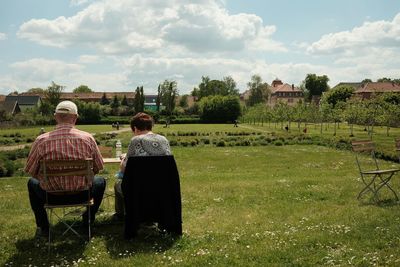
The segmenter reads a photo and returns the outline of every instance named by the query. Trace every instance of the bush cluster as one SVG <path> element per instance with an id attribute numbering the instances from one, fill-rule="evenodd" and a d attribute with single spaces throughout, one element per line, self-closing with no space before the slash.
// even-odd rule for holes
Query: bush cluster
<path id="1" fill-rule="evenodd" d="M 29 153 L 29 148 L 24 148 L 26 149 L 22 149 L 11 151 L 7 151 L 0 154 L 0 177 L 9 177 L 13 176 L 16 171 L 21 169 L 23 167 L 22 163 L 18 161 L 18 159 L 22 159 L 27 157 Z"/>
<path id="2" fill-rule="evenodd" d="M 6 134 L 4 134 L 0 136 L 0 145 L 7 145 L 23 143 L 29 143 L 33 142 L 35 138 L 30 136 L 25 136 L 18 132 L 14 133 Z"/>

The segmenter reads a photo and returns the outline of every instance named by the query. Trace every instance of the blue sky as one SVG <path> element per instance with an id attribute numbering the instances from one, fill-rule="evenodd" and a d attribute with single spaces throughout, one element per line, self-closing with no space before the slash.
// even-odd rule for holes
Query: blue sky
<path id="1" fill-rule="evenodd" d="M 64 91 L 71 91 L 82 83 L 97 91 L 130 91 L 143 84 L 146 93 L 154 93 L 159 83 L 166 79 L 176 80 L 181 94 L 189 93 L 200 81 L 203 75 L 217 80 L 229 75 L 235 79 L 241 92 L 246 89 L 246 84 L 253 74 L 259 74 L 268 84 L 276 77 L 290 84 L 299 85 L 308 73 L 325 74 L 330 78 L 330 87 L 342 81 L 356 82 L 366 78 L 375 79 L 383 77 L 400 78 L 400 0 L 334 0 L 281 1 L 197 0 L 193 1 L 175 0 L 104 0 L 100 1 L 86 0 L 2 0 L 0 11 L 0 94 L 7 94 L 16 90 L 22 92 L 34 87 L 46 88 L 53 81 L 66 87 Z"/>

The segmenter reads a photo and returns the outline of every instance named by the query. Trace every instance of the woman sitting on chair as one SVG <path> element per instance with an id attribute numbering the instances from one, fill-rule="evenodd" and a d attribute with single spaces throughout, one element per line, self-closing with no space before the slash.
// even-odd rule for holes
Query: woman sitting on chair
<path id="1" fill-rule="evenodd" d="M 121 186 L 123 176 L 128 158 L 134 156 L 156 156 L 171 155 L 171 149 L 168 140 L 164 136 L 153 133 L 152 129 L 154 122 L 153 118 L 149 115 L 141 112 L 132 117 L 130 125 L 134 135 L 129 145 L 127 154 L 122 159 L 120 167 L 120 171 L 117 176 L 118 178 L 114 186 L 115 192 L 115 210 L 117 218 L 122 218 L 124 215 L 124 204 Z"/>

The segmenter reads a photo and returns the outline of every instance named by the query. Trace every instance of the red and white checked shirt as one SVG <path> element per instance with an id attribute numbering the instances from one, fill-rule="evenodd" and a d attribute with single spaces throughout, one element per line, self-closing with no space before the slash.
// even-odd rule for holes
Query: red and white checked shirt
<path id="1" fill-rule="evenodd" d="M 40 181 L 40 186 L 45 190 L 81 190 L 85 185 L 85 179 L 79 176 L 67 177 L 56 177 L 47 183 L 38 175 L 40 165 L 39 161 L 43 159 L 50 160 L 68 160 L 92 158 L 93 160 L 93 169 L 94 173 L 98 173 L 103 167 L 103 160 L 98 147 L 92 135 L 86 132 L 77 129 L 71 124 L 58 124 L 55 130 L 38 136 L 33 144 L 26 163 L 25 171 Z"/>

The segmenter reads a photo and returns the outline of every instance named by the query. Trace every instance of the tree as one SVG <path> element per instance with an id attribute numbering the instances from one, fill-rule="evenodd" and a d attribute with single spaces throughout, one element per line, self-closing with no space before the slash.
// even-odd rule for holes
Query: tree
<path id="1" fill-rule="evenodd" d="M 250 90 L 250 94 L 249 98 L 246 103 L 249 106 L 253 106 L 259 103 L 265 103 L 268 98 L 269 91 L 268 86 L 268 84 L 262 82 L 262 78 L 258 75 L 254 75 L 251 77 L 251 81 L 247 83 L 248 89 Z"/>
<path id="2" fill-rule="evenodd" d="M 353 129 L 353 125 L 360 122 L 360 120 L 363 116 L 363 109 L 362 100 L 357 98 L 353 98 L 346 102 L 346 106 L 343 113 L 343 118 L 350 126 L 350 136 L 353 137 L 354 135 Z"/>
<path id="3" fill-rule="evenodd" d="M 364 84 L 372 82 L 372 80 L 368 78 L 365 79 L 360 82 L 363 84 Z"/>
<path id="4" fill-rule="evenodd" d="M 49 101 L 47 102 L 50 103 L 51 106 L 55 108 L 56 106 L 60 101 L 61 94 L 63 90 L 66 87 L 56 84 L 53 80 L 51 84 L 45 91 L 45 101 Z"/>
<path id="5" fill-rule="evenodd" d="M 82 101 L 74 101 L 76 104 L 78 108 L 79 112 L 79 122 L 82 123 L 90 123 L 88 124 L 98 123 L 101 119 L 101 107 L 99 103 L 95 103 L 91 102 L 87 103 Z"/>
<path id="6" fill-rule="evenodd" d="M 232 77 L 228 76 L 224 77 L 222 81 L 220 80 L 212 80 L 207 76 L 202 76 L 202 80 L 200 84 L 199 83 L 199 88 L 194 88 L 192 92 L 190 93 L 194 96 L 199 97 L 200 100 L 203 97 L 214 95 L 239 95 L 239 91 L 236 87 L 236 83 Z"/>
<path id="7" fill-rule="evenodd" d="M 28 90 L 27 93 L 29 93 L 43 95 L 45 94 L 45 90 L 41 88 L 32 88 Z"/>
<path id="8" fill-rule="evenodd" d="M 110 104 L 111 108 L 115 109 L 119 108 L 120 104 L 120 102 L 117 96 L 118 95 L 114 95 L 112 102 Z"/>
<path id="9" fill-rule="evenodd" d="M 161 111 L 160 110 L 161 102 L 161 84 L 159 84 L 158 87 L 157 93 L 156 104 L 157 112 Z"/>
<path id="10" fill-rule="evenodd" d="M 390 82 L 393 80 L 390 78 L 385 77 L 378 79 L 377 82 Z"/>
<path id="11" fill-rule="evenodd" d="M 137 87 L 135 91 L 134 104 L 134 109 L 136 113 L 145 111 L 144 110 L 144 99 L 143 86 L 139 87 Z"/>
<path id="12" fill-rule="evenodd" d="M 161 101 L 165 107 L 165 112 L 169 115 L 171 115 L 175 107 L 175 99 L 178 94 L 177 83 L 178 82 L 174 81 L 165 80 L 161 85 Z"/>
<path id="13" fill-rule="evenodd" d="M 81 85 L 79 86 L 73 90 L 73 93 L 89 93 L 93 92 L 92 88 L 91 90 L 87 85 Z"/>
<path id="14" fill-rule="evenodd" d="M 205 122 L 210 122 L 221 123 L 232 122 L 240 116 L 241 112 L 240 102 L 238 96 L 226 96 L 216 95 L 214 96 L 210 96 L 202 98 L 200 102 L 200 115 L 201 119 Z"/>
<path id="15" fill-rule="evenodd" d="M 145 99 L 143 86 L 141 86 L 140 89 L 140 110 L 143 111 L 144 111 L 144 105 Z"/>
<path id="16" fill-rule="evenodd" d="M 230 76 L 225 76 L 227 77 L 223 77 L 223 81 L 225 85 L 226 89 L 226 95 L 239 95 L 239 91 L 236 86 L 238 86 L 237 85 L 234 79 Z"/>
<path id="17" fill-rule="evenodd" d="M 106 96 L 106 93 L 104 92 L 102 97 L 100 101 L 101 106 L 102 105 L 106 105 L 110 104 L 110 102 Z"/>
<path id="18" fill-rule="evenodd" d="M 122 106 L 128 106 L 128 101 L 126 95 L 124 95 L 122 100 L 121 103 Z"/>
<path id="19" fill-rule="evenodd" d="M 328 83 L 329 79 L 326 75 L 320 76 L 315 75 L 317 74 L 307 74 L 307 75 L 304 82 L 305 82 L 305 87 L 308 92 L 308 101 L 311 101 L 312 97 L 315 96 L 321 96 L 323 92 L 327 91 L 329 88 Z"/>
<path id="20" fill-rule="evenodd" d="M 345 102 L 351 97 L 354 92 L 354 88 L 350 86 L 341 85 L 334 89 L 326 91 L 322 97 L 322 101 L 326 101 L 327 103 L 332 105 L 333 107 L 334 108 L 338 102 Z"/>
<path id="21" fill-rule="evenodd" d="M 187 108 L 188 106 L 188 95 L 184 94 L 186 95 L 182 95 L 179 101 L 179 106 L 183 108 Z"/>

